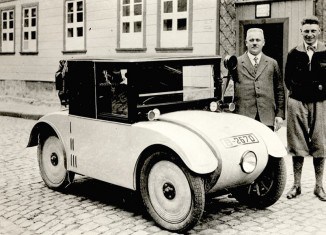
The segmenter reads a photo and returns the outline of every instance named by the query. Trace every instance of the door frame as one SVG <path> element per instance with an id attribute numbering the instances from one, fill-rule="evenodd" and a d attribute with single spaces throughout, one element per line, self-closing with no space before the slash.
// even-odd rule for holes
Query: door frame
<path id="1" fill-rule="evenodd" d="M 244 25 L 245 26 L 249 25 L 266 24 L 281 23 L 283 26 L 283 54 L 283 73 L 284 73 L 287 54 L 288 54 L 289 36 L 289 18 L 270 18 L 266 19 L 261 19 L 243 20 L 239 20 L 238 23 L 238 30 L 239 34 L 238 35 L 236 44 L 237 46 L 236 50 L 238 55 L 244 53 L 246 49 L 245 48 L 243 43 L 245 39 Z"/>

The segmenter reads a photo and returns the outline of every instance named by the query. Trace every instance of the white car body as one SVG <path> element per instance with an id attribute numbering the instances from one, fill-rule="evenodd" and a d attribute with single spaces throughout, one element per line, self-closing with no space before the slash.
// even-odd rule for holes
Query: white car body
<path id="1" fill-rule="evenodd" d="M 221 173 L 219 179 L 211 190 L 215 191 L 249 183 L 259 176 L 266 166 L 269 155 L 276 157 L 284 157 L 287 153 L 284 146 L 276 134 L 264 125 L 247 117 L 229 113 L 219 113 L 204 111 L 180 111 L 161 115 L 158 120 L 140 122 L 133 124 L 97 120 L 70 115 L 66 112 L 59 112 L 42 117 L 36 126 L 40 123 L 46 123 L 54 128 L 65 146 L 67 158 L 67 170 L 131 189 L 136 190 L 136 172 L 138 159 L 143 151 L 147 148 L 154 145 L 161 145 L 170 148 L 180 157 L 190 170 L 199 174 L 208 174 L 221 167 Z M 244 144 L 229 148 L 223 145 L 222 139 L 251 133 L 257 137 L 259 143 Z M 254 172 L 247 174 L 242 171 L 240 165 L 240 159 L 245 151 L 253 151 L 257 156 L 257 166 Z"/>

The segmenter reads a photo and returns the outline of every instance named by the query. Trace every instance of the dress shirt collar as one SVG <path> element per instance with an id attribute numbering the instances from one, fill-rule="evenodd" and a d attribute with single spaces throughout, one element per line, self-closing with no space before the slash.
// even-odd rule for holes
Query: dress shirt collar
<path id="1" fill-rule="evenodd" d="M 257 55 L 253 55 L 249 52 L 247 53 L 250 60 L 253 65 L 255 64 L 254 58 L 257 57 L 258 58 L 257 63 L 258 64 L 259 64 L 262 54 L 262 52 L 261 52 Z"/>
<path id="2" fill-rule="evenodd" d="M 312 45 L 311 46 L 314 47 L 315 50 L 314 51 L 318 50 L 317 49 L 318 41 L 317 41 Z M 307 52 L 308 50 L 308 46 L 309 46 L 311 45 L 309 45 L 305 42 L 304 41 L 304 46 Z"/>

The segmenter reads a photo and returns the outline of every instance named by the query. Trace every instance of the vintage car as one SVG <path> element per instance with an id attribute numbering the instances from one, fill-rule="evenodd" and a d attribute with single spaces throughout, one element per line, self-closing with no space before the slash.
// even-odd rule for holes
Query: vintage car
<path id="1" fill-rule="evenodd" d="M 41 175 L 47 187 L 57 190 L 63 190 L 73 182 L 75 174 L 83 175 L 140 192 L 145 208 L 158 225 L 170 231 L 185 232 L 196 225 L 203 214 L 206 196 L 219 196 L 231 193 L 240 202 L 253 207 L 264 208 L 272 205 L 279 199 L 284 189 L 286 178 L 286 170 L 283 157 L 287 154 L 286 149 L 276 134 L 263 124 L 249 118 L 231 113 L 233 105 L 223 102 L 221 70 L 221 56 L 193 56 L 192 57 L 158 58 L 73 59 L 60 62 L 60 68 L 57 74 L 56 84 L 62 104 L 67 105 L 68 109 L 43 116 L 32 129 L 28 146 L 38 146 L 38 161 Z"/>

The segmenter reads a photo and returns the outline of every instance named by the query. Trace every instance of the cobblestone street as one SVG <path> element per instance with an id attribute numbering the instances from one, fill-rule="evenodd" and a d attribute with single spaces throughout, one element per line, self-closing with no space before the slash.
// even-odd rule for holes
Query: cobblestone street
<path id="1" fill-rule="evenodd" d="M 48 189 L 43 182 L 40 175 L 36 155 L 36 147 L 26 148 L 30 131 L 36 121 L 10 117 L 0 116 L 0 234 L 6 235 L 29 234 L 122 234 L 168 234 L 170 233 L 159 228 L 144 211 L 141 201 L 136 193 L 131 191 L 85 177 L 77 176 L 75 181 L 64 194 Z M 290 200 L 286 199 L 285 193 L 277 203 L 265 210 L 258 210 L 249 208 L 240 204 L 234 199 L 226 196 L 214 198 L 208 202 L 202 219 L 189 233 L 196 234 L 326 234 L 326 203 L 319 201 L 313 194 L 314 182 L 314 174 L 311 159 L 306 159 L 303 170 L 302 189 L 302 195 L 296 199 Z M 288 177 L 285 192 L 292 186 L 292 169 L 290 156 L 286 160 Z"/>

